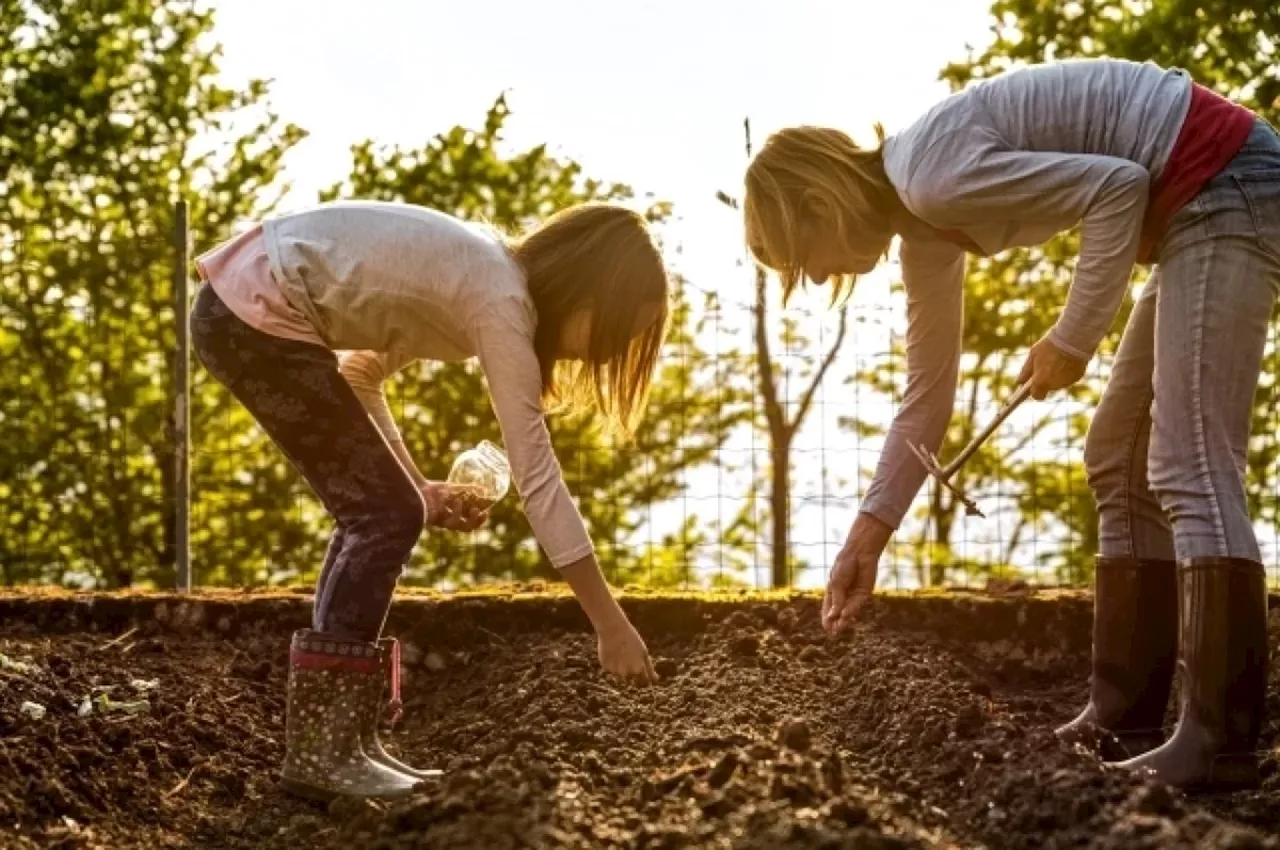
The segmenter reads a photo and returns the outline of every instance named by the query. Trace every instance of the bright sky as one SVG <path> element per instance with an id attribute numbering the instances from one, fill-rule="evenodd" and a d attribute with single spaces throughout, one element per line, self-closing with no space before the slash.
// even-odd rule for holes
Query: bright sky
<path id="1" fill-rule="evenodd" d="M 675 202 L 682 221 L 674 229 L 690 273 L 720 267 L 740 242 L 735 217 L 713 200 L 717 188 L 737 194 L 744 165 L 742 119 L 750 115 L 757 144 L 773 129 L 794 123 L 827 123 L 869 140 L 873 122 L 882 121 L 891 131 L 908 123 L 947 91 L 936 75 L 947 61 L 963 58 L 966 43 L 984 43 L 988 37 L 990 0 L 649 0 L 623 3 L 604 0 L 448 0 L 212 0 L 217 15 L 216 36 L 224 46 L 223 72 L 230 83 L 255 77 L 273 79 L 271 100 L 279 114 L 309 130 L 312 135 L 288 156 L 286 172 L 296 187 L 285 206 L 309 205 L 318 190 L 346 176 L 350 145 L 366 138 L 413 147 L 454 124 L 477 125 L 495 97 L 506 90 L 514 112 L 507 139 L 517 147 L 547 142 L 552 149 L 582 162 L 590 176 L 630 183 L 640 192 Z"/>

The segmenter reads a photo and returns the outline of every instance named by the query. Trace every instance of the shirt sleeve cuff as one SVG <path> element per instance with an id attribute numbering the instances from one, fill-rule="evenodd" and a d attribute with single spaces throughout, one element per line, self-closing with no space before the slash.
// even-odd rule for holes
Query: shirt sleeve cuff
<path id="1" fill-rule="evenodd" d="M 892 509 L 889 505 L 877 500 L 864 500 L 859 507 L 859 513 L 864 513 L 869 515 L 895 530 L 899 527 L 905 512 Z"/>
<path id="2" fill-rule="evenodd" d="M 1059 325 L 1055 325 L 1050 331 L 1048 336 L 1051 343 L 1064 353 L 1075 358 L 1086 362 L 1091 360 L 1096 344 L 1090 347 L 1087 351 L 1067 341 L 1064 334 Z"/>
<path id="3" fill-rule="evenodd" d="M 573 564 L 594 553 L 594 547 L 589 540 L 579 546 L 565 552 L 554 555 L 549 555 L 551 562 L 556 569 L 563 569 Z"/>

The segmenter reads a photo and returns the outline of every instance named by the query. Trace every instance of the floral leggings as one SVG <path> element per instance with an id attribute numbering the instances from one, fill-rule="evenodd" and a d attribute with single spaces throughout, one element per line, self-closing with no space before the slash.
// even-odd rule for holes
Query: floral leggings
<path id="1" fill-rule="evenodd" d="M 207 284 L 196 297 L 191 316 L 192 344 L 203 365 L 244 405 L 312 487 L 337 524 L 317 586 L 313 628 L 328 634 L 371 641 L 379 637 L 397 582 L 424 527 L 425 511 L 422 497 L 338 369 L 336 356 L 328 348 L 272 336 L 252 328 L 236 316 Z"/>

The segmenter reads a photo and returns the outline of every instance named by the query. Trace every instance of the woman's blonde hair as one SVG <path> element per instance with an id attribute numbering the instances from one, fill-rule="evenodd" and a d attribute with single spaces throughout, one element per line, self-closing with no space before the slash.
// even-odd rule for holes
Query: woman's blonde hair
<path id="1" fill-rule="evenodd" d="M 835 129 L 811 126 L 792 127 L 771 134 L 747 168 L 744 208 L 745 237 L 749 248 L 759 264 L 777 272 L 782 282 L 784 303 L 804 280 L 804 259 L 800 233 L 801 222 L 818 214 L 832 216 L 838 232 L 846 239 L 861 233 L 882 233 L 887 230 L 888 200 L 894 191 L 884 172 L 881 146 L 885 137 L 883 127 L 876 125 L 878 144 L 874 149 L 859 148 L 847 134 Z M 833 302 L 850 292 L 855 278 L 846 274 L 834 282 Z"/>
<path id="2" fill-rule="evenodd" d="M 669 280 L 658 248 L 651 237 L 644 216 L 615 204 L 587 203 L 557 212 L 536 228 L 510 244 L 511 252 L 525 273 L 538 316 L 535 344 L 542 375 L 543 399 L 548 408 L 558 412 L 582 412 L 594 406 L 605 416 L 608 430 L 629 438 L 642 415 L 668 329 Z M 584 311 L 591 315 L 587 355 L 581 360 L 557 360 L 562 331 L 571 316 Z M 637 320 L 648 310 L 658 310 L 653 321 L 637 334 Z"/>

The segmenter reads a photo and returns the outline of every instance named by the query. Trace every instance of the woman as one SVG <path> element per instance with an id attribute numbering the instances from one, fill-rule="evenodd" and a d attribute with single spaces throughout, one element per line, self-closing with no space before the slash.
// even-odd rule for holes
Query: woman
<path id="1" fill-rule="evenodd" d="M 668 277 L 642 217 L 617 206 L 594 204 L 567 209 L 510 244 L 443 213 L 403 204 L 338 203 L 267 221 L 199 259 L 200 275 L 208 282 L 196 299 L 191 319 L 195 351 L 210 372 L 242 402 L 305 478 L 337 522 L 316 591 L 313 628 L 295 634 L 291 653 L 284 786 L 295 793 L 326 800 L 337 795 L 402 797 L 426 774 L 390 758 L 377 740 L 377 712 L 389 673 L 392 707 L 398 707 L 398 655 L 396 642 L 379 639 L 395 586 L 424 525 L 471 531 L 487 517 L 446 485 L 426 480 L 406 449 L 382 393 L 382 380 L 412 361 L 479 359 L 526 512 L 539 542 L 569 583 L 598 634 L 600 663 L 612 674 L 651 681 L 656 678 L 645 644 L 607 589 L 581 518 L 565 486 L 544 419 L 546 407 L 597 408 L 623 433 L 629 432 L 641 414 L 667 329 Z"/>
<path id="2" fill-rule="evenodd" d="M 835 632 L 851 622 L 873 591 L 879 557 L 926 476 L 907 445 L 940 446 L 953 406 L 960 353 L 965 253 L 990 255 L 1015 245 L 1034 245 L 1079 224 L 1082 247 L 1065 305 L 1054 328 L 1032 348 L 1020 376 L 1037 399 L 1076 383 L 1119 311 L 1135 262 L 1159 262 L 1133 311 L 1085 446 L 1085 463 L 1100 515 L 1091 700 L 1079 717 L 1058 731 L 1068 741 L 1105 740 L 1103 755 L 1180 787 L 1233 787 L 1255 783 L 1267 668 L 1265 576 L 1247 508 L 1243 479 L 1252 405 L 1280 274 L 1280 135 L 1253 114 L 1199 86 L 1180 71 L 1122 61 L 1085 59 L 1013 71 L 951 96 L 876 150 L 859 149 L 840 131 L 810 127 L 786 129 L 771 137 L 748 168 L 745 210 L 746 239 L 759 262 L 780 272 L 786 295 L 805 277 L 843 292 L 885 254 L 894 235 L 901 236 L 901 267 L 908 298 L 908 386 L 873 480 L 833 570 L 824 602 L 824 626 Z M 1166 742 L 1160 729 L 1176 661 L 1185 673 L 1178 726 Z"/>

